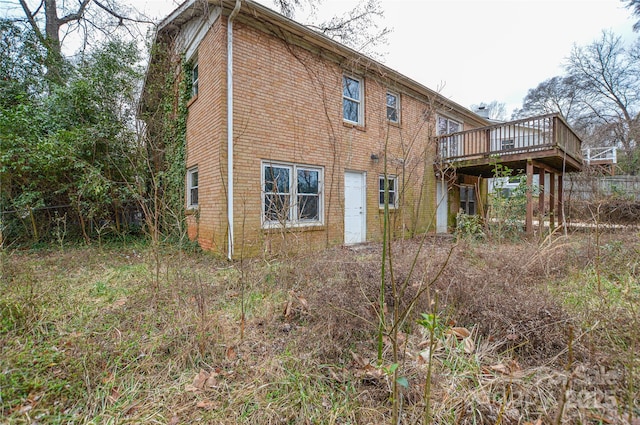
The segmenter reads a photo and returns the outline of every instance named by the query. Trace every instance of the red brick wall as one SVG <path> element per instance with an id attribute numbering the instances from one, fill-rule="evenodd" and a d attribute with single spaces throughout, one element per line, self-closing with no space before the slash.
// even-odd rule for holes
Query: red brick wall
<path id="1" fill-rule="evenodd" d="M 235 250 L 237 256 L 241 249 L 249 253 L 283 248 L 294 249 L 340 244 L 344 238 L 343 186 L 345 170 L 367 172 L 367 241 L 381 238 L 382 212 L 378 204 L 378 178 L 383 171 L 386 156 L 388 173 L 397 175 L 401 193 L 401 204 L 392 214 L 396 232 L 422 231 L 435 225 L 435 180 L 432 163 L 435 146 L 429 141 L 433 131 L 435 113 L 428 100 L 391 81 L 375 69 L 365 70 L 352 62 L 339 64 L 240 22 L 234 22 L 234 195 Z M 199 166 L 199 212 L 189 216 L 189 236 L 198 238 L 203 248 L 226 252 L 226 17 L 216 21 L 198 49 L 199 77 L 199 95 L 189 106 L 187 138 L 187 166 Z M 262 160 L 324 167 L 324 226 L 281 230 L 264 230 L 261 226 L 261 164 Z M 363 78 L 365 121 L 362 127 L 345 124 L 342 117 L 342 77 L 345 72 Z M 401 121 L 398 126 L 386 121 L 386 90 L 400 94 Z M 380 157 L 378 164 L 371 160 L 372 153 Z"/>

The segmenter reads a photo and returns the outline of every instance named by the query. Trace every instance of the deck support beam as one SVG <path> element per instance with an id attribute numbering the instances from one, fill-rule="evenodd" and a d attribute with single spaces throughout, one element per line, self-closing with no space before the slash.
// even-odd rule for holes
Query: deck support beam
<path id="1" fill-rule="evenodd" d="M 558 221 L 558 226 L 560 226 L 564 225 L 563 204 L 563 176 L 562 174 L 558 174 L 558 190 L 557 203 L 557 207 L 558 213 L 557 211 Z"/>
<path id="2" fill-rule="evenodd" d="M 544 229 L 545 204 L 545 168 L 538 168 L 539 183 L 538 200 L 538 221 L 541 235 Z"/>
<path id="3" fill-rule="evenodd" d="M 555 192 L 556 194 L 555 185 L 555 179 L 556 173 L 550 173 L 550 177 L 549 194 L 550 194 L 549 201 L 549 209 L 550 231 L 554 231 L 556 227 L 555 224 L 555 197 L 556 199 Z"/>
<path id="4" fill-rule="evenodd" d="M 533 178 L 534 169 L 532 160 L 528 159 L 526 165 L 526 177 L 527 181 L 526 200 L 527 201 L 526 206 L 525 231 L 526 235 L 533 235 L 533 198 L 532 194 Z"/>

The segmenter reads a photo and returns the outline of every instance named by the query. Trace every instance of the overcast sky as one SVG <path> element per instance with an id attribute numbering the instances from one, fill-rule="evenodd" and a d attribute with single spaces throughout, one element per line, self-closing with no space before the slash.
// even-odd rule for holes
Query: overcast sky
<path id="1" fill-rule="evenodd" d="M 587 45 L 599 38 L 603 30 L 610 30 L 630 41 L 640 36 L 631 30 L 634 20 L 629 9 L 619 0 L 382 0 L 387 26 L 393 29 L 384 62 L 390 67 L 467 107 L 484 102 L 498 101 L 506 104 L 507 113 L 520 106 L 529 89 L 554 76 L 563 74 L 563 62 L 574 44 Z M 172 0 L 134 0 L 148 13 L 155 16 L 168 14 L 176 5 Z M 354 1 L 324 0 L 322 7 L 325 11 L 341 11 Z M 272 7 L 272 0 L 259 0 L 263 4 Z"/>

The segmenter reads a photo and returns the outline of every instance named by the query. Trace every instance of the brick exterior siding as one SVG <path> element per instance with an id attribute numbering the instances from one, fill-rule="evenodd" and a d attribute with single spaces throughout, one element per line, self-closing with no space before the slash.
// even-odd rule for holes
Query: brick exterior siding
<path id="1" fill-rule="evenodd" d="M 431 139 L 434 133 L 436 111 L 433 106 L 433 100 L 389 79 L 374 66 L 365 68 L 359 63 L 333 61 L 321 52 L 309 50 L 249 24 L 245 19 L 234 22 L 234 192 L 235 254 L 254 255 L 264 250 L 317 248 L 344 243 L 344 187 L 345 170 L 366 172 L 366 240 L 381 240 L 382 211 L 379 207 L 379 176 L 387 164 L 387 172 L 398 177 L 399 207 L 392 212 L 393 228 L 397 235 L 414 233 L 433 229 L 435 225 L 435 176 L 433 166 L 435 147 Z M 197 166 L 199 173 L 199 209 L 188 214 L 189 236 L 197 239 L 203 248 L 225 253 L 227 243 L 226 193 L 227 168 L 226 77 L 226 32 L 227 18 L 223 16 L 214 23 L 198 48 L 199 94 L 190 102 L 187 125 L 187 168 Z M 261 220 L 262 208 L 261 182 L 262 160 L 319 167 L 324 170 L 323 200 L 324 206 L 324 224 L 320 226 L 296 227 L 284 229 L 263 229 Z M 342 115 L 342 78 L 344 73 L 362 78 L 364 85 L 364 126 L 344 123 Z M 388 90 L 400 95 L 400 124 L 389 123 L 386 118 L 386 94 Z M 379 157 L 378 163 L 371 159 L 372 153 Z"/>

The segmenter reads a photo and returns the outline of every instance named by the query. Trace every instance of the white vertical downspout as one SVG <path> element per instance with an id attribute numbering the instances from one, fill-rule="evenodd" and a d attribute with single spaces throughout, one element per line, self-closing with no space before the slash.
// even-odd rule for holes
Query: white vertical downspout
<path id="1" fill-rule="evenodd" d="M 233 20 L 240 10 L 241 4 L 241 0 L 236 0 L 235 6 L 228 18 L 227 31 L 227 152 L 228 156 L 227 191 L 228 241 L 228 259 L 232 260 L 233 255 L 234 233 L 234 205 L 233 174 L 233 159 L 234 155 L 233 148 L 233 132 L 234 128 L 233 123 Z"/>

